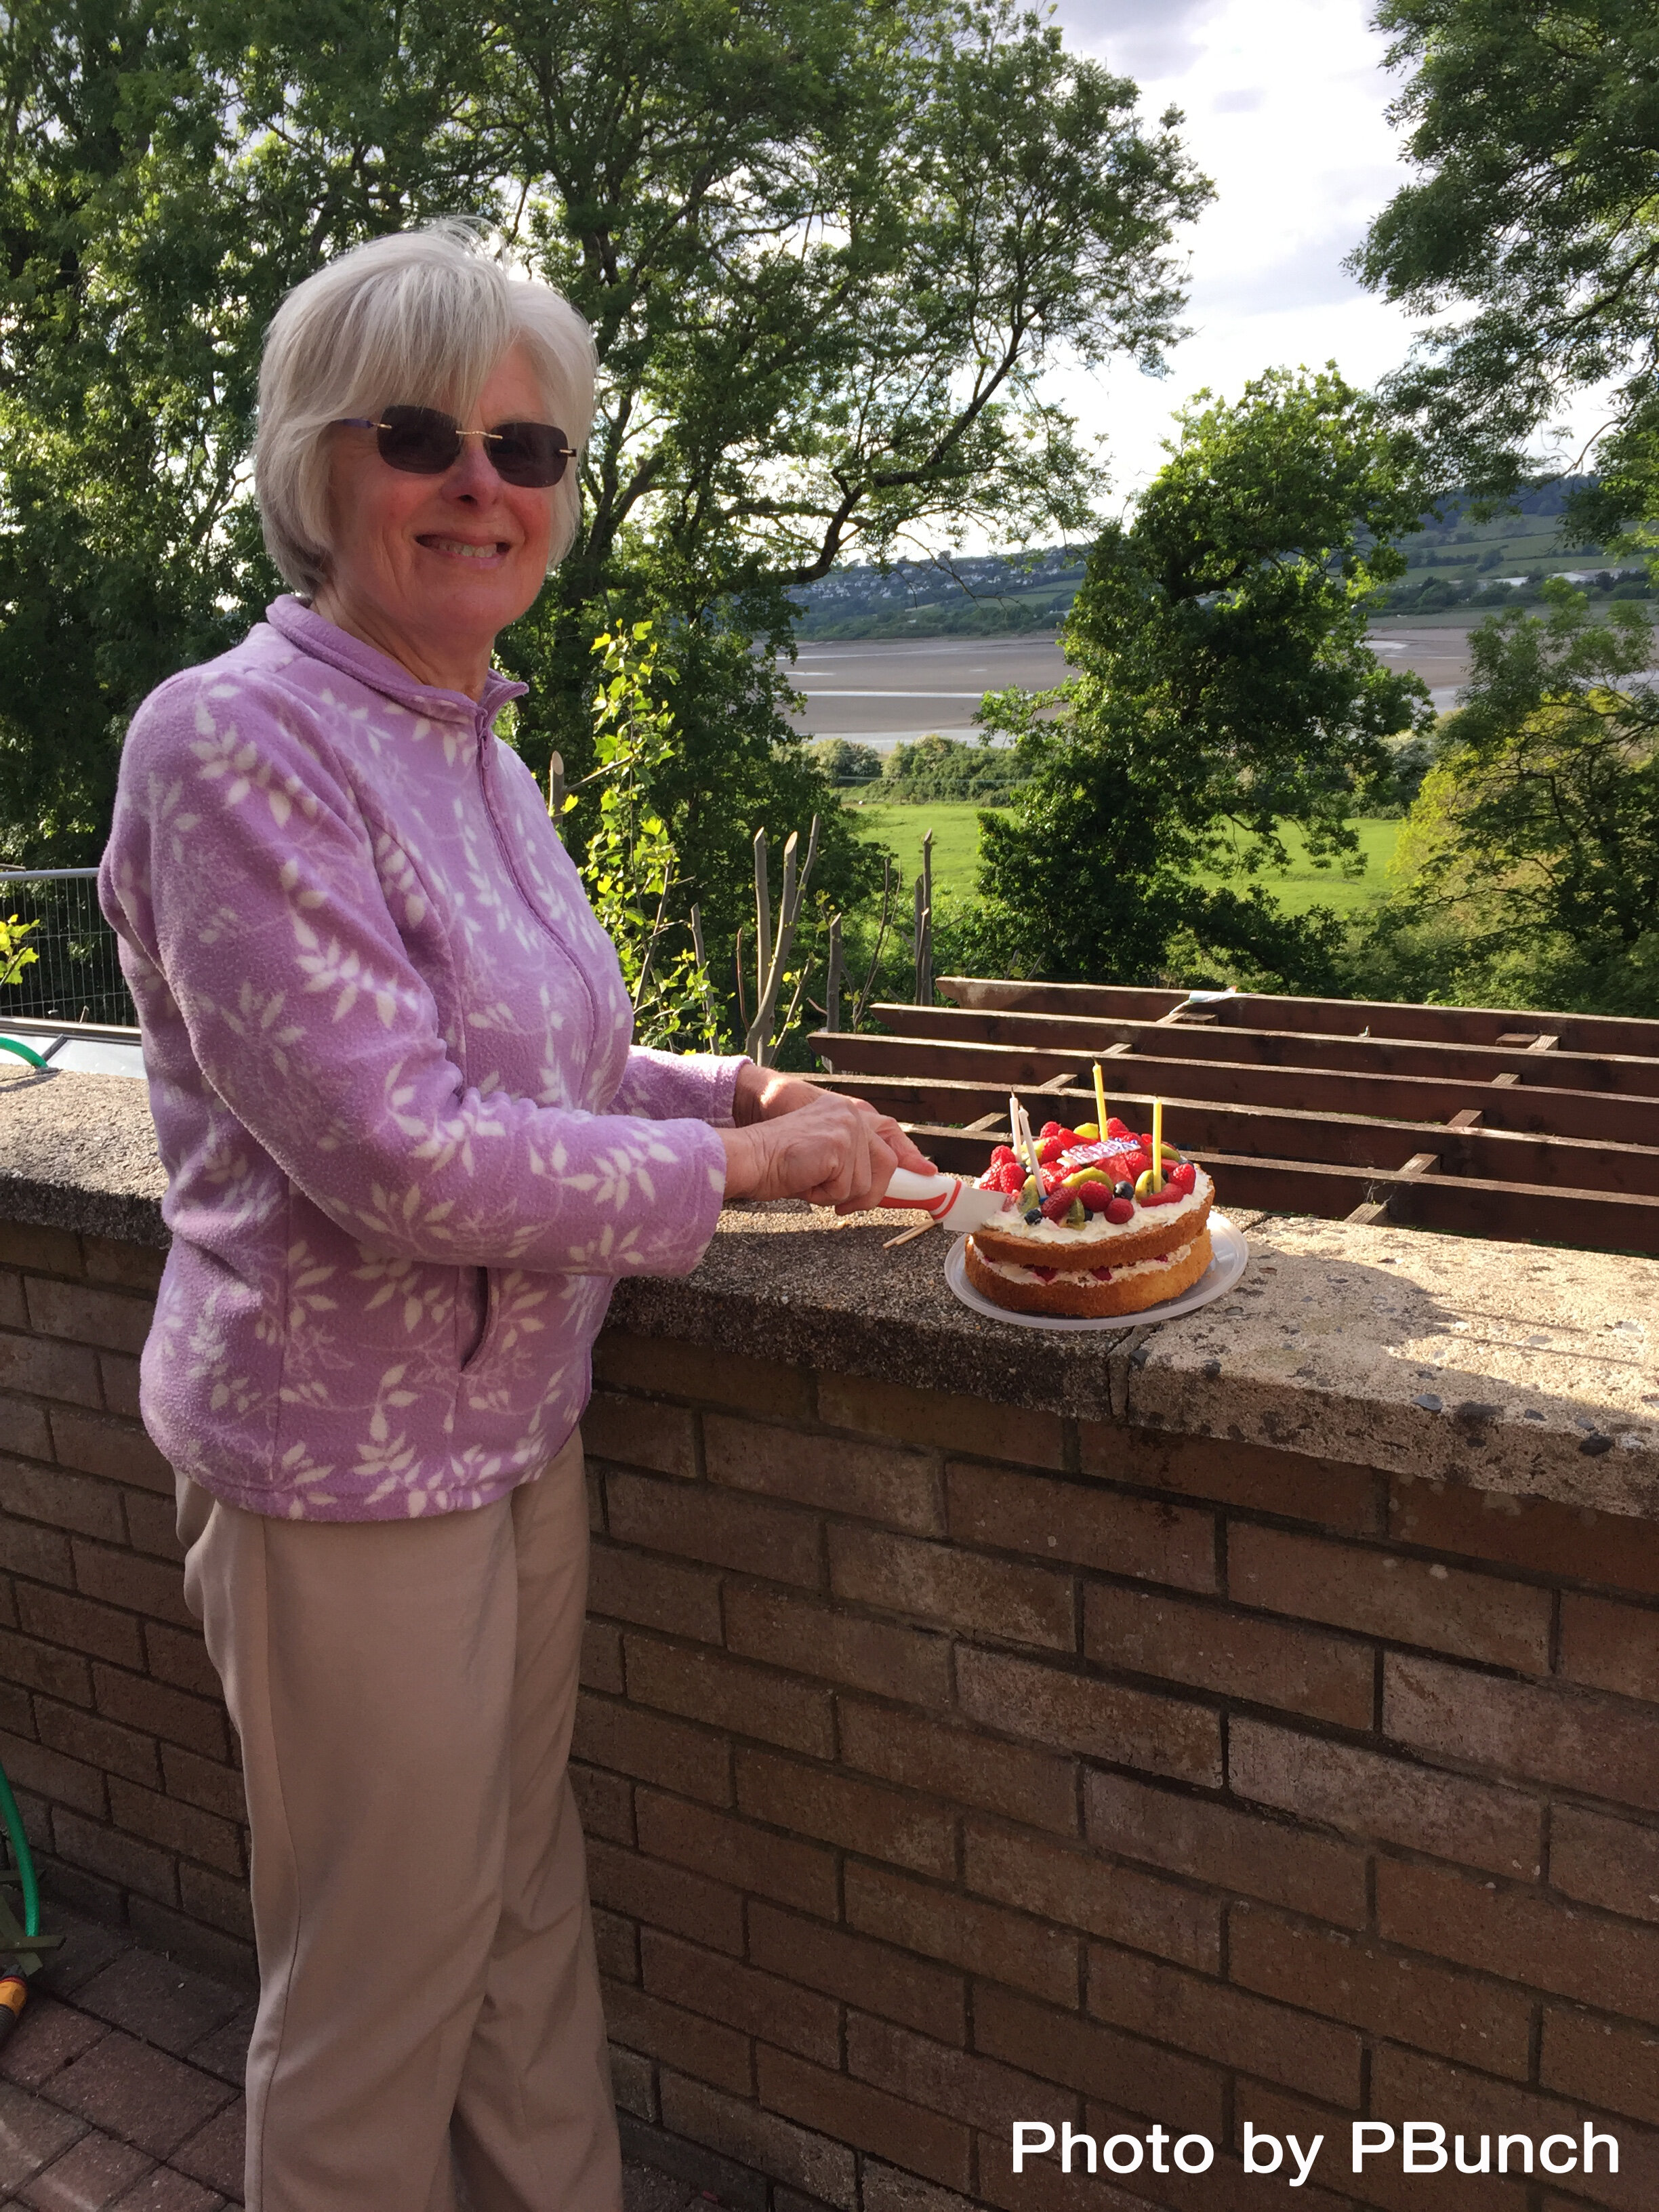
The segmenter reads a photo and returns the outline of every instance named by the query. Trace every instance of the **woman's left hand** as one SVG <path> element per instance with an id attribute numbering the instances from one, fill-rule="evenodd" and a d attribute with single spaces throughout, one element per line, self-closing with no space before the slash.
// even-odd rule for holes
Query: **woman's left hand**
<path id="1" fill-rule="evenodd" d="M 739 1070 L 733 1097 L 733 1121 L 739 1128 L 805 1109 L 833 1094 L 800 1077 L 745 1062 Z M 896 1155 L 896 1165 L 925 1176 L 936 1173 L 935 1166 L 900 1129 L 867 1101 L 847 1100 L 848 1103 L 882 1121 L 884 1139 Z"/>

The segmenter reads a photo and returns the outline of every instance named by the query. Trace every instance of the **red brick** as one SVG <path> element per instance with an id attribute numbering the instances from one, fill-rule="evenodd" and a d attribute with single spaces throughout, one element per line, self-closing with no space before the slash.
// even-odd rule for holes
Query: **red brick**
<path id="1" fill-rule="evenodd" d="M 740 1957 L 744 1948 L 743 1899 L 740 1892 L 725 1884 L 606 1841 L 590 1838 L 587 1845 L 589 1882 L 593 1899 L 647 1925 L 696 1937 L 700 1942 Z"/>
<path id="2" fill-rule="evenodd" d="M 222 1697 L 222 1685 L 207 1652 L 200 1628 L 183 1631 L 155 1622 L 144 1623 L 143 1636 L 150 1671 L 160 1681 L 217 1699 Z"/>
<path id="3" fill-rule="evenodd" d="M 837 1914 L 836 1864 L 831 1852 L 795 1839 L 771 1835 L 746 1821 L 715 1814 L 644 1789 L 637 1793 L 636 1808 L 641 1850 L 652 1855 L 740 1888 L 830 1919 Z"/>
<path id="4" fill-rule="evenodd" d="M 653 2087 L 655 2069 L 652 2061 L 640 2054 L 627 2051 L 613 2043 L 607 2045 L 607 2057 L 613 2100 L 619 2112 L 630 2113 L 647 2123 L 654 2123 L 658 2114 Z"/>
<path id="5" fill-rule="evenodd" d="M 589 1621 L 585 1625 L 580 1652 L 580 1680 L 583 1687 L 617 1696 L 623 1695 L 626 1686 L 621 1632 L 605 1623 Z"/>
<path id="6" fill-rule="evenodd" d="M 1568 1591 L 1562 1598 L 1559 1672 L 1566 1679 L 1589 1686 L 1659 1703 L 1659 1611 L 1637 1607 Z"/>
<path id="7" fill-rule="evenodd" d="M 834 1526 L 830 1532 L 830 1583 L 835 1595 L 846 1600 L 949 1624 L 977 1635 L 1064 1651 L 1076 1649 L 1074 1583 L 1067 1577 L 971 1554 L 949 1544 L 925 1542 L 884 1531 Z"/>
<path id="8" fill-rule="evenodd" d="M 31 1276 L 26 1285 L 30 1325 L 40 1335 L 72 1340 L 132 1355 L 141 1354 L 153 1320 L 154 1299 Z"/>
<path id="9" fill-rule="evenodd" d="M 137 1359 L 108 1352 L 100 1352 L 98 1364 L 103 1388 L 103 1401 L 107 1412 L 137 1421 L 141 1418 L 141 1387 L 140 1364 Z"/>
<path id="10" fill-rule="evenodd" d="M 1218 1716 L 1203 1707 L 1002 1654 L 963 1646 L 957 1653 L 957 1685 L 960 1706 L 969 1717 L 1015 1738 L 1048 1743 L 1102 1759 L 1214 1785 L 1222 1780 Z"/>
<path id="11" fill-rule="evenodd" d="M 1375 1667 L 1370 1648 L 1314 1630 L 1265 1620 L 1235 1610 L 1143 1589 L 1096 1583 L 1085 1594 L 1085 1650 L 1096 1662 L 1164 1678 L 1254 1702 L 1304 1712 L 1352 1728 L 1369 1729 L 1372 1720 Z"/>
<path id="12" fill-rule="evenodd" d="M 1557 1804 L 1551 1817 L 1550 1885 L 1574 1898 L 1641 1919 L 1659 1921 L 1659 1830 L 1565 1804 Z"/>
<path id="13" fill-rule="evenodd" d="M 1081 2114 L 1077 2095 L 1001 2063 L 924 2038 L 905 2028 L 853 2012 L 848 2021 L 848 2070 L 851 2076 L 882 2086 L 902 2099 L 975 2126 L 1007 2133 L 1017 2117 L 1046 2120 L 1058 2129 L 1062 2121 L 1078 2122 Z"/>
<path id="14" fill-rule="evenodd" d="M 750 2102 L 741 2102 L 669 2072 L 661 2079 L 662 2124 L 679 2137 L 696 2142 L 803 2192 L 809 2198 L 850 2211 L 856 2200 L 854 2152 L 822 2135 L 800 2129 Z"/>
<path id="15" fill-rule="evenodd" d="M 31 1700 L 27 1692 L 9 1684 L 0 1684 L 0 1728 L 8 1729 L 26 1738 L 35 1735 Z"/>
<path id="16" fill-rule="evenodd" d="M 1659 1532 L 1651 1524 L 1624 1516 L 1568 1506 L 1552 1500 L 1523 1498 L 1398 1475 L 1391 1480 L 1390 1536 L 1414 1546 L 1508 1565 L 1553 1580 L 1566 1578 L 1659 1596 Z"/>
<path id="17" fill-rule="evenodd" d="M 1220 1911 L 1218 1900 L 1127 1868 L 1109 1866 L 1090 1853 L 1065 1849 L 1040 1838 L 970 1821 L 965 1832 L 966 1884 L 970 1890 L 1042 1917 L 1214 1972 L 1220 1966 Z"/>
<path id="18" fill-rule="evenodd" d="M 957 1542 L 1032 1553 L 1042 1558 L 1207 1593 L 1217 1588 L 1214 1516 L 1188 1508 L 1120 1495 L 1085 1481 L 1059 1481 L 952 1462 L 946 1469 L 951 1534 Z"/>
<path id="19" fill-rule="evenodd" d="M 1234 1892 L 1279 1903 L 1342 1925 L 1363 1928 L 1367 1918 L 1366 1859 L 1362 1851 L 1296 1827 L 1256 1817 L 1226 1804 L 1146 1785 L 1119 1775 L 1091 1771 L 1085 1777 L 1085 1824 L 1091 1842 L 1116 1853 Z"/>
<path id="20" fill-rule="evenodd" d="M 0 1327 L 27 1332 L 30 1325 L 21 1274 L 12 1269 L 0 1273 Z"/>
<path id="21" fill-rule="evenodd" d="M 130 1615 L 66 1593 L 22 1584 L 17 1593 L 20 1619 L 25 1632 L 46 1641 L 138 1668 L 143 1666 L 143 1649 L 138 1622 Z"/>
<path id="22" fill-rule="evenodd" d="M 1601 2018 L 1588 2013 L 1550 2006 L 1544 2010 L 1540 2069 L 1540 2084 L 1597 2109 L 1612 2110 L 1659 2124 L 1659 2032 Z"/>
<path id="23" fill-rule="evenodd" d="M 733 2030 L 627 1985 L 612 1982 L 604 1985 L 604 2008 L 609 2033 L 614 2041 L 680 2068 L 694 2076 L 740 2094 L 749 2093 L 751 2081 L 749 2040 Z"/>
<path id="24" fill-rule="evenodd" d="M 849 1863 L 845 1872 L 846 1913 L 851 1925 L 894 1943 L 1075 2009 L 1080 2005 L 1080 1943 L 1074 1934 L 952 1891 L 933 1887 L 884 1869 Z M 860 2000 L 875 2011 L 888 2009 L 867 1993 Z M 923 2021 L 910 2021 L 931 2033 L 940 2033 Z"/>
<path id="25" fill-rule="evenodd" d="M 619 1702 L 584 1693 L 580 1697 L 572 1754 L 601 1766 L 653 1782 L 716 1806 L 729 1803 L 728 1749 L 722 1738 Z"/>
<path id="26" fill-rule="evenodd" d="M 1350 1534 L 1381 1534 L 1383 1526 L 1382 1479 L 1376 1469 L 1229 1439 L 1182 1436 L 1084 1422 L 1079 1424 L 1080 1464 L 1085 1474 L 1314 1523 Z"/>
<path id="27" fill-rule="evenodd" d="M 23 1333 L 0 1332 L 0 1388 L 92 1407 L 100 1404 L 100 1392 L 95 1354 L 88 1348 L 43 1340 Z"/>
<path id="28" fill-rule="evenodd" d="M 756 2055 L 762 2105 L 859 2149 L 868 2151 L 961 2191 L 969 2187 L 969 2142 L 967 2129 L 870 2087 L 761 2046 Z"/>
<path id="29" fill-rule="evenodd" d="M 49 1747 L 109 1774 L 118 1775 L 154 1786 L 160 1782 L 161 1771 L 155 1740 L 73 1706 L 61 1705 L 42 1696 L 35 1700 L 36 1725 L 40 1741 Z"/>
<path id="30" fill-rule="evenodd" d="M 818 2063 L 835 2068 L 840 2058 L 840 2007 L 832 1998 L 801 1987 L 791 1981 L 655 1929 L 643 1929 L 640 1936 L 643 1986 L 655 1996 Z"/>
<path id="31" fill-rule="evenodd" d="M 589 1610 L 593 1613 L 716 1644 L 722 1634 L 719 1577 L 714 1574 L 645 1557 L 596 1542 L 590 1554 Z"/>
<path id="32" fill-rule="evenodd" d="M 1566 2133 L 1581 2148 L 1585 2116 L 1578 2107 L 1442 2061 L 1387 2045 L 1377 2050 L 1373 2063 L 1371 2110 L 1380 2117 L 1393 2119 L 1432 2117 L 1468 2135 L 1516 2133 L 1538 2140 L 1552 2133 Z M 1588 2179 L 1575 2175 L 1565 2185 L 1618 2212 L 1650 2212 L 1659 2198 L 1659 2137 L 1626 2122 L 1616 2129 L 1620 2166 L 1616 2177 L 1606 2172 L 1607 2153 L 1598 2153 L 1597 2172 Z"/>
<path id="33" fill-rule="evenodd" d="M 1445 1774 L 1371 1751 L 1237 1717 L 1230 1727 L 1230 1780 L 1237 1795 L 1357 1835 L 1373 1837 L 1499 1873 L 1534 1876 L 1539 1869 L 1542 1814 L 1538 1802 L 1520 1792 Z"/>
<path id="34" fill-rule="evenodd" d="M 58 1808 L 67 1807 L 100 1817 L 106 1809 L 106 1791 L 103 1774 L 97 1767 L 10 1733 L 0 1733 L 0 1757 L 9 1778 L 21 1790 L 35 1791 Z"/>
<path id="35" fill-rule="evenodd" d="M 568 1771 L 585 1835 L 592 1850 L 594 1838 L 601 1837 L 625 1846 L 634 1844 L 634 1785 L 629 1779 L 572 1760 Z"/>
<path id="36" fill-rule="evenodd" d="M 1230 1917 L 1229 1979 L 1243 1988 L 1383 2036 L 1521 2080 L 1528 2073 L 1532 2001 L 1517 1990 L 1502 1989 L 1425 1960 L 1404 1957 L 1370 1942 L 1289 1920 L 1261 1909 L 1237 1905 Z"/>
<path id="37" fill-rule="evenodd" d="M 964 1985 L 962 1978 L 912 1955 L 920 1946 L 911 1930 L 901 1940 L 908 1948 L 896 1948 L 788 1914 L 757 1900 L 749 1906 L 750 1957 L 757 1966 L 914 2027 L 941 2041 L 961 2044 L 965 2035 Z M 890 1879 L 912 1890 L 919 1886 L 856 1864 L 848 1868 L 848 1916 L 855 1877 L 868 1876 L 878 1884 Z"/>
<path id="38" fill-rule="evenodd" d="M 1228 1581 L 1231 1595 L 1253 1606 L 1539 1674 L 1548 1669 L 1551 1599 L 1547 1590 L 1419 1560 L 1382 1549 L 1357 1547 L 1247 1523 L 1234 1523 L 1229 1532 Z"/>
<path id="39" fill-rule="evenodd" d="M 1659 1711 L 1636 1707 L 1594 1693 L 1507 1681 L 1438 1662 L 1389 1654 L 1385 1670 L 1384 1730 L 1397 1741 L 1510 1774 L 1559 1784 L 1648 1810 L 1659 1810 Z"/>
<path id="40" fill-rule="evenodd" d="M 84 1658 L 10 1632 L 0 1632 L 0 1680 L 42 1692 L 66 1702 L 88 1706 L 92 1701 L 90 1673 Z"/>
<path id="41" fill-rule="evenodd" d="M 839 1702 L 842 1762 L 901 1784 L 1065 1834 L 1075 1834 L 1078 1826 L 1076 1765 L 1071 1759 L 986 1736 L 943 1717 L 936 1718 L 843 1696 Z"/>
<path id="42" fill-rule="evenodd" d="M 905 2174 L 866 2157 L 863 2171 L 863 2203 L 866 2212 L 969 2212 L 969 2200 L 915 2177 Z"/>
<path id="43" fill-rule="evenodd" d="M 1393 2212 L 1531 2212 L 1510 2183 L 1459 2174 L 1449 2196 L 1437 2181 L 1407 2176 L 1398 2170 L 1399 2148 L 1384 2160 L 1370 2160 L 1363 2174 L 1350 2178 L 1352 2118 L 1282 2090 L 1254 2082 L 1237 2099 L 1232 2142 L 1204 2180 L 1188 2184 L 1191 2212 L 1210 2212 L 1209 2200 L 1199 2194 L 1206 2180 L 1215 2180 L 1225 2207 L 1255 2208 L 1296 2203 L 1298 2212 L 1354 2212 L 1358 2201 Z M 1293 2199 L 1279 2193 L 1287 2186 L 1284 2167 L 1274 2177 L 1246 2178 L 1238 2156 L 1246 2121 L 1282 2140 L 1293 2134 L 1305 2152 L 1316 2136 L 1324 2137 L 1314 2169 L 1342 2192 L 1340 2199 L 1316 2184 L 1299 2187 Z"/>
<path id="44" fill-rule="evenodd" d="M 626 1638 L 627 1690 L 635 1700 L 818 1757 L 834 1758 L 835 1722 L 830 1692 L 709 1650 L 672 1645 L 635 1634 Z"/>
<path id="45" fill-rule="evenodd" d="M 84 1233 L 82 1238 L 82 1251 L 87 1279 L 134 1291 L 148 1293 L 152 1302 L 160 1284 L 167 1260 L 166 1252 L 127 1242 Z"/>
<path id="46" fill-rule="evenodd" d="M 175 1492 L 175 1474 L 137 1422 L 100 1417 L 54 1406 L 50 1413 L 57 1459 L 63 1464 L 92 1474 L 139 1486 L 171 1498 Z"/>
<path id="47" fill-rule="evenodd" d="M 640 1978 L 638 1960 L 638 1932 L 634 1923 L 594 1905 L 590 1911 L 599 1973 L 605 1979 L 621 1981 L 637 1987 Z"/>
<path id="48" fill-rule="evenodd" d="M 1376 1867 L 1378 1932 L 1389 1942 L 1643 2021 L 1659 2022 L 1659 1930 L 1602 1918 L 1599 1914 L 1573 1910 L 1534 1890 L 1480 1883 L 1445 1869 L 1382 1859 Z"/>
<path id="49" fill-rule="evenodd" d="M 176 1506 L 173 1501 L 155 1494 L 128 1488 L 122 1495 L 128 1540 L 136 1550 L 182 1565 L 185 1547 L 178 1540 Z"/>
<path id="50" fill-rule="evenodd" d="M 0 1222 L 0 1262 L 78 1279 L 83 1269 L 79 1237 L 72 1231 L 13 1221 Z"/>
<path id="51" fill-rule="evenodd" d="M 610 1532 L 615 1539 L 787 1583 L 815 1587 L 820 1581 L 819 1526 L 813 1517 L 748 1497 L 736 1497 L 702 1484 L 686 1484 L 612 1472 L 605 1480 Z"/>
<path id="52" fill-rule="evenodd" d="M 166 1742 L 160 1747 L 164 1788 L 169 1796 L 216 1814 L 234 1824 L 244 1825 L 247 1817 L 243 1778 L 238 1770 Z"/>
<path id="53" fill-rule="evenodd" d="M 1130 2035 L 1051 2009 L 995 1987 L 981 1984 L 975 1990 L 974 2034 L 978 2051 L 1003 2058 L 1047 2080 L 1106 2099 L 1181 2131 L 1192 2130 L 1220 2140 L 1224 2125 L 1225 2075 L 1207 2064 Z"/>
<path id="54" fill-rule="evenodd" d="M 193 1625 L 193 1618 L 185 1602 L 181 1570 L 177 1565 L 163 1564 L 76 1539 L 72 1545 L 77 1587 L 83 1595 L 182 1626 Z"/>
<path id="55" fill-rule="evenodd" d="M 57 1850 L 63 1858 L 124 1888 L 129 1888 L 167 1904 L 177 1904 L 179 1897 L 173 1856 L 121 1831 L 88 1821 L 59 1806 L 54 1809 L 53 1826 Z"/>
<path id="56" fill-rule="evenodd" d="M 70 1540 L 60 1532 L 0 1516 L 0 1570 L 38 1582 L 65 1588 L 72 1587 L 74 1579 Z"/>
<path id="57" fill-rule="evenodd" d="M 942 1391 L 920 1390 L 886 1382 L 824 1373 L 818 1379 L 818 1414 L 825 1425 L 884 1436 L 908 1444 L 963 1452 L 974 1456 L 1057 1469 L 1064 1465 L 1064 1425 L 1058 1415 Z"/>
<path id="58" fill-rule="evenodd" d="M 245 1871 L 240 1832 L 236 1826 L 204 1811 L 113 1777 L 109 1784 L 112 1820 L 116 1826 L 234 1876 Z"/>
<path id="59" fill-rule="evenodd" d="M 119 1544 L 125 1538 L 119 1493 L 103 1482 L 87 1479 L 63 1469 L 0 1456 L 0 1510 Z"/>
<path id="60" fill-rule="evenodd" d="M 1090 1950 L 1088 2007 L 1091 2014 L 1121 2028 L 1276 2081 L 1329 2103 L 1357 2110 L 1361 2093 L 1361 2038 L 1347 2030 L 1153 1960 L 1119 1950 Z"/>
<path id="61" fill-rule="evenodd" d="M 692 1415 L 681 1409 L 599 1390 L 590 1401 L 582 1416 L 581 1429 L 585 1453 L 594 1458 L 687 1479 L 695 1478 L 696 1470 Z"/>
<path id="62" fill-rule="evenodd" d="M 954 1817 L 946 1808 L 916 1797 L 855 1779 L 827 1768 L 806 1765 L 769 1753 L 740 1748 L 737 1755 L 738 1808 L 750 1817 L 855 1851 L 935 1875 L 951 1875 L 955 1869 Z"/>
<path id="63" fill-rule="evenodd" d="M 253 1930 L 251 1906 L 246 1881 L 234 1880 L 185 1861 L 179 1868 L 180 1902 L 187 1916 L 246 1939 L 252 1939 Z"/>
<path id="64" fill-rule="evenodd" d="M 807 1417 L 812 1413 L 811 1377 L 806 1370 L 774 1362 L 752 1358 L 711 1346 L 634 1336 L 617 1328 L 602 1333 L 594 1349 L 594 1374 L 599 1380 L 611 1386 L 717 1404 L 782 1417 Z"/>
<path id="65" fill-rule="evenodd" d="M 220 1701 L 195 1697 L 152 1680 L 99 1665 L 94 1668 L 94 1693 L 99 1711 L 111 1717 L 219 1760 L 226 1759 L 228 1741 L 225 1713 Z"/>
<path id="66" fill-rule="evenodd" d="M 52 1457 L 52 1436 L 45 1411 L 20 1399 L 0 1396 L 0 1431 L 15 1451 L 34 1459 L 48 1461 Z"/>
<path id="67" fill-rule="evenodd" d="M 943 1533 L 943 1505 L 936 1464 L 929 1455 L 737 1419 L 726 1415 L 708 1415 L 704 1423 L 705 1461 L 710 1480 L 752 1493 L 762 1492 L 925 1534 Z"/>
<path id="68" fill-rule="evenodd" d="M 726 1643 L 733 1653 L 922 1705 L 944 1706 L 950 1701 L 949 1646 L 939 1635 L 860 1619 L 823 1604 L 778 1592 L 735 1586 L 726 1591 Z"/>

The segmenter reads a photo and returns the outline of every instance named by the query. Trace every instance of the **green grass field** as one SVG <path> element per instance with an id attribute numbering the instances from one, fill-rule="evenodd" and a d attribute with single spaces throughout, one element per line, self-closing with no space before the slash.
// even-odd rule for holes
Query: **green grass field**
<path id="1" fill-rule="evenodd" d="M 889 847 L 908 882 L 920 869 L 922 837 L 930 829 L 933 834 L 933 878 L 936 886 L 969 896 L 973 892 L 979 842 L 978 808 L 970 803 L 942 802 L 921 805 L 851 805 L 861 832 Z M 1294 831 L 1287 838 L 1292 866 L 1284 873 L 1263 873 L 1258 879 L 1292 914 L 1316 905 L 1326 905 L 1346 915 L 1370 905 L 1382 896 L 1388 886 L 1387 869 L 1401 826 L 1398 821 L 1364 819 L 1356 824 L 1367 866 L 1363 875 L 1349 878 L 1334 867 L 1317 868 L 1307 860 L 1304 843 Z"/>

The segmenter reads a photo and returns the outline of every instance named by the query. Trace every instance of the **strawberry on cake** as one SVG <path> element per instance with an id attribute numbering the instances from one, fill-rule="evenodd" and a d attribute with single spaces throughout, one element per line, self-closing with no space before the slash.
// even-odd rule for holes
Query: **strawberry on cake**
<path id="1" fill-rule="evenodd" d="M 1164 1145 L 1161 1186 L 1153 1169 L 1152 1134 L 1136 1134 L 1114 1117 L 1103 1133 L 1089 1125 L 1080 1131 L 1047 1123 L 1036 1146 L 1041 1188 L 1010 1146 L 999 1146 L 977 1187 L 1006 1194 L 1006 1216 L 965 1240 L 964 1265 L 968 1280 L 981 1296 L 1008 1310 L 1059 1317 L 1097 1318 L 1135 1313 L 1177 1296 L 1197 1283 L 1210 1264 L 1212 1250 L 1207 1225 L 1214 1186 L 1203 1170 Z"/>

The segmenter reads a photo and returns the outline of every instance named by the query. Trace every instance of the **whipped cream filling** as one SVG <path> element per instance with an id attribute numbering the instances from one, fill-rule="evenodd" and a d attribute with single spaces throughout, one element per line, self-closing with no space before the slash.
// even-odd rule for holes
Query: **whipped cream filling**
<path id="1" fill-rule="evenodd" d="M 1062 1274 L 988 1258 L 982 1252 L 977 1254 L 981 1263 L 998 1276 L 1011 1282 L 1023 1284 L 1060 1283 L 1064 1285 L 1099 1285 L 1119 1279 L 1128 1279 L 1169 1270 L 1185 1260 L 1193 1249 L 1190 1242 L 1169 1253 L 1142 1261 L 1113 1267 L 1103 1267 L 1085 1271 L 1070 1270 Z"/>
<path id="2" fill-rule="evenodd" d="M 1001 1216 L 985 1224 L 987 1231 L 1036 1243 L 1057 1243 L 1072 1249 L 1080 1243 L 1120 1240 L 1141 1233 L 1150 1226 L 1175 1225 L 1200 1209 L 1213 1188 L 1202 1168 L 1197 1170 L 1194 1191 L 1176 1202 L 1148 1209 L 1137 1203 L 1131 1220 L 1120 1225 L 1109 1222 L 1103 1213 L 1090 1213 L 1082 1228 L 1072 1229 L 1044 1218 L 1036 1224 L 1027 1224 L 1012 1202 Z"/>

